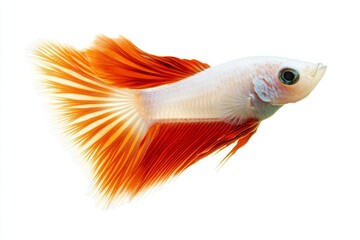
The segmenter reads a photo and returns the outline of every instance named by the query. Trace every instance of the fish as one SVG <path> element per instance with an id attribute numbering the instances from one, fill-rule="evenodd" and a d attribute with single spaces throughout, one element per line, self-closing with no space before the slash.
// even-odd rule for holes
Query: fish
<path id="1" fill-rule="evenodd" d="M 310 94 L 322 78 L 326 70 L 326 66 L 320 63 L 312 63 L 280 57 L 250 57 L 242 58 L 212 67 L 208 64 L 194 59 L 183 59 L 171 56 L 158 56 L 143 51 L 125 37 L 110 38 L 100 34 L 89 48 L 80 50 L 68 45 L 51 42 L 45 42 L 36 47 L 34 54 L 38 68 L 41 74 L 41 83 L 49 96 L 63 131 L 88 165 L 94 182 L 94 188 L 102 200 L 108 203 L 129 200 L 155 187 L 160 186 L 203 158 L 233 145 L 222 161 L 226 161 L 245 145 L 257 130 L 261 122 L 271 116 L 285 104 L 298 102 Z"/>

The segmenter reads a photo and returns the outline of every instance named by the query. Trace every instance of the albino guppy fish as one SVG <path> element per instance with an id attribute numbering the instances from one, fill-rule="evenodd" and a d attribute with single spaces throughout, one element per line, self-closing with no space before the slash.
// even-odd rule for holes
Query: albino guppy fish
<path id="1" fill-rule="evenodd" d="M 83 156 L 90 164 L 96 187 L 101 196 L 109 202 L 115 199 L 131 198 L 146 189 L 164 182 L 170 178 L 179 174 L 193 164 L 208 155 L 235 143 L 225 159 L 231 156 L 250 139 L 257 129 L 261 121 L 271 116 L 284 104 L 296 102 L 304 98 L 313 90 L 325 73 L 327 66 L 284 58 L 272 57 L 250 57 L 237 60 L 213 67 L 199 61 L 157 56 L 142 51 L 125 38 L 111 39 L 100 35 L 91 48 L 81 51 L 68 46 L 51 43 L 44 44 L 35 50 L 38 64 L 44 79 L 43 83 L 52 96 L 66 133 L 80 150 Z"/>

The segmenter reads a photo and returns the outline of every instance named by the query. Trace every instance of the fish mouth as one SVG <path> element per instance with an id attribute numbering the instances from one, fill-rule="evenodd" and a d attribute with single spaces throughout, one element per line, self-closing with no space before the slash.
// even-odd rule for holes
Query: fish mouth
<path id="1" fill-rule="evenodd" d="M 326 71 L 327 66 L 322 64 L 323 63 L 318 63 L 316 66 L 316 67 L 312 75 L 310 76 L 313 78 L 320 80 L 323 76 Z"/>

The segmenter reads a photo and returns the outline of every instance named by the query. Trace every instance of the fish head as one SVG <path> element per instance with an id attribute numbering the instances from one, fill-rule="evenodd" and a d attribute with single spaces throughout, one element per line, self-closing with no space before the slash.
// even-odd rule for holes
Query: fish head
<path id="1" fill-rule="evenodd" d="M 289 59 L 275 58 L 263 58 L 260 64 L 256 64 L 256 74 L 253 79 L 254 90 L 258 97 L 263 101 L 273 105 L 280 106 L 289 103 L 294 103 L 303 99 L 310 94 L 310 93 L 316 86 L 322 78 L 326 70 L 326 66 L 320 63 L 316 64 L 312 63 Z"/>

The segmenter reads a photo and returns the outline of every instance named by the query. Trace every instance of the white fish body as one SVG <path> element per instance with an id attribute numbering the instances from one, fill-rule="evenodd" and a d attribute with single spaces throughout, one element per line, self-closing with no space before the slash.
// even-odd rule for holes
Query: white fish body
<path id="1" fill-rule="evenodd" d="M 189 121 L 205 120 L 212 121 L 210 120 L 218 121 L 218 119 L 229 120 L 239 120 L 240 122 L 249 118 L 258 118 L 262 120 L 267 117 L 271 116 L 280 106 L 289 102 L 296 102 L 307 96 L 320 80 L 325 72 L 326 67 L 320 64 L 312 64 L 289 59 L 273 57 L 251 57 L 233 61 L 210 68 L 198 73 L 183 80 L 172 84 L 156 88 L 140 90 L 141 105 L 146 116 L 149 120 L 160 121 L 158 120 L 175 121 L 179 119 L 186 119 Z M 299 83 L 302 92 L 298 93 L 291 86 L 283 86 L 277 83 L 277 72 L 281 69 L 290 67 L 301 70 L 305 76 L 301 80 L 306 83 Z M 289 97 L 288 92 L 295 92 Z M 264 115 L 264 107 L 268 112 Z M 265 66 L 271 66 L 270 70 Z M 311 75 L 317 71 L 315 76 Z"/>

